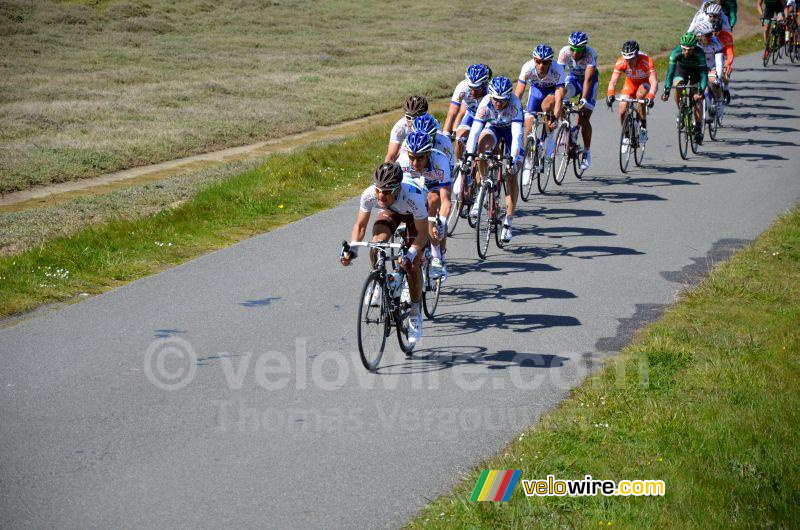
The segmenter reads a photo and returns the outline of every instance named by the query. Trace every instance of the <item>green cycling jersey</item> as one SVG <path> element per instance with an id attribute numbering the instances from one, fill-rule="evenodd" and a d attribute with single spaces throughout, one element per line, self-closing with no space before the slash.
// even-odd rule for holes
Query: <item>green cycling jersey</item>
<path id="1" fill-rule="evenodd" d="M 670 54 L 668 70 L 666 75 L 665 90 L 667 92 L 671 89 L 675 74 L 676 69 L 679 65 L 687 74 L 698 73 L 701 91 L 705 92 L 708 79 L 707 74 L 707 66 L 705 54 L 699 46 L 695 46 L 687 58 L 682 52 L 682 48 L 679 44 Z"/>
<path id="2" fill-rule="evenodd" d="M 738 9 L 737 0 L 722 0 L 721 5 L 723 12 L 728 16 L 730 23 L 731 27 L 735 26 L 737 17 L 737 11 Z"/>

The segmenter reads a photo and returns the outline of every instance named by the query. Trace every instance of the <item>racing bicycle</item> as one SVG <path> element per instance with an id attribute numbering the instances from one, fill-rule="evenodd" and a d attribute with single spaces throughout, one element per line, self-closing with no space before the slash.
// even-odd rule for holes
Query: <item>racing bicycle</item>
<path id="1" fill-rule="evenodd" d="M 547 136 L 547 123 L 552 117 L 552 113 L 540 112 L 535 112 L 532 126 L 525 145 L 525 156 L 522 168 L 519 174 L 519 187 L 520 197 L 523 201 L 528 202 L 534 179 L 540 193 L 544 194 L 550 177 L 550 167 L 551 159 L 545 154 L 545 143 Z M 527 178 L 528 182 L 523 181 Z"/>
<path id="2" fill-rule="evenodd" d="M 581 168 L 585 152 L 578 115 L 582 113 L 582 106 L 565 100 L 564 105 L 563 117 L 554 134 L 556 139 L 554 157 L 552 165 L 553 171 L 553 179 L 557 185 L 561 185 L 565 177 L 568 165 L 572 162 L 574 175 L 580 180 L 585 170 Z"/>
<path id="3" fill-rule="evenodd" d="M 481 259 L 485 259 L 490 239 L 493 231 L 497 247 L 502 249 L 504 244 L 501 238 L 502 223 L 504 218 L 506 187 L 505 180 L 506 176 L 511 174 L 512 156 L 505 154 L 505 143 L 501 139 L 498 151 L 504 154 L 482 154 L 477 158 L 487 162 L 487 174 L 483 176 L 477 199 L 479 207 L 476 224 L 476 239 L 478 255 Z"/>
<path id="4" fill-rule="evenodd" d="M 688 151 L 690 147 L 695 155 L 698 151 L 698 147 L 695 141 L 694 131 L 696 122 L 694 110 L 694 101 L 693 97 L 699 89 L 699 85 L 695 84 L 679 84 L 674 87 L 680 94 L 677 122 L 678 142 L 678 146 L 680 157 L 684 160 L 688 160 Z"/>
<path id="5" fill-rule="evenodd" d="M 643 104 L 646 113 L 648 112 L 647 99 L 642 99 L 632 98 L 623 95 L 616 99 L 622 102 L 627 102 L 628 104 L 623 120 L 620 137 L 619 160 L 620 168 L 623 173 L 627 173 L 632 152 L 636 167 L 641 167 L 646 146 L 646 142 L 641 142 L 641 132 L 642 124 L 638 113 L 636 109 L 636 104 Z"/>

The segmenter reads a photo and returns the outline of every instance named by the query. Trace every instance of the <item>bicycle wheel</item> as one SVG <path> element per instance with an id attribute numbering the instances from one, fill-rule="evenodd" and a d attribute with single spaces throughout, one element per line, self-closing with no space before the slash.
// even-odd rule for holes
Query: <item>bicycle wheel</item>
<path id="1" fill-rule="evenodd" d="M 449 236 L 453 234 L 459 219 L 463 202 L 464 191 L 463 187 L 464 183 L 463 173 L 460 166 L 456 166 L 452 182 L 453 182 L 451 190 L 458 190 L 458 193 L 451 193 L 451 208 L 447 218 L 447 235 Z"/>
<path id="2" fill-rule="evenodd" d="M 633 147 L 633 134 L 632 119 L 629 113 L 625 115 L 620 135 L 619 154 L 619 162 L 622 173 L 627 173 Z M 625 143 L 626 139 L 628 141 L 627 146 Z"/>
<path id="3" fill-rule="evenodd" d="M 573 172 L 577 179 L 581 180 L 585 170 L 581 167 L 584 159 L 584 148 L 582 135 L 580 129 L 576 133 L 576 137 L 575 142 L 571 142 L 570 148 L 573 168 Z"/>
<path id="4" fill-rule="evenodd" d="M 394 308 L 394 322 L 399 346 L 406 356 L 410 356 L 414 347 L 410 342 L 408 338 L 408 323 L 410 316 L 410 306 L 406 303 L 402 303 L 398 299 Z M 407 277 L 404 273 L 401 285 L 401 291 L 407 287 Z"/>
<path id="5" fill-rule="evenodd" d="M 687 116 L 687 109 L 682 103 L 679 110 L 678 131 L 678 142 L 679 154 L 683 160 L 688 160 L 688 153 L 689 139 L 692 134 Z"/>
<path id="6" fill-rule="evenodd" d="M 543 159 L 537 160 L 541 164 L 541 168 L 537 167 L 536 180 L 538 189 L 541 194 L 545 194 L 547 185 L 549 181 L 551 174 L 550 166 L 552 165 L 552 160 L 546 156 L 546 148 L 544 148 L 544 152 Z M 546 146 L 547 140 L 547 135 L 542 140 Z"/>
<path id="7" fill-rule="evenodd" d="M 389 331 L 389 324 L 387 304 L 385 293 L 378 271 L 373 271 L 367 277 L 359 299 L 358 322 L 357 327 L 359 351 L 363 366 L 370 371 L 376 371 L 384 351 L 385 344 Z M 376 305 L 371 305 L 372 294 L 375 288 L 380 294 Z"/>
<path id="8" fill-rule="evenodd" d="M 495 242 L 498 248 L 502 249 L 504 247 L 504 243 L 501 238 L 502 227 L 505 216 L 505 185 L 503 171 L 498 171 L 498 184 L 497 193 L 493 195 L 494 204 L 492 209 L 493 213 L 493 227 Z"/>
<path id="9" fill-rule="evenodd" d="M 524 202 L 528 202 L 533 184 L 533 180 L 537 177 L 536 170 L 538 163 L 538 153 L 536 141 L 535 137 L 529 137 L 526 143 L 525 150 L 525 159 L 524 157 L 522 168 L 519 172 L 519 180 L 518 184 L 520 197 Z M 526 175 L 529 182 L 524 182 Z"/>
<path id="10" fill-rule="evenodd" d="M 708 128 L 709 136 L 712 141 L 715 141 L 717 136 L 718 124 L 717 119 L 716 110 L 712 119 L 708 123 Z M 716 108 L 716 104 L 714 102 L 714 107 Z"/>
<path id="11" fill-rule="evenodd" d="M 426 317 L 433 320 L 437 308 L 440 295 L 441 282 L 441 278 L 432 281 L 426 273 L 423 279 L 423 310 Z"/>
<path id="12" fill-rule="evenodd" d="M 465 178 L 465 181 L 470 183 L 465 191 L 464 204 L 463 208 L 465 209 L 467 214 L 466 216 L 468 224 L 471 228 L 476 228 L 476 220 L 469 215 L 469 212 L 476 199 L 477 192 L 476 187 L 476 182 L 473 174 L 471 178 Z"/>
<path id="13" fill-rule="evenodd" d="M 556 143 L 553 162 L 552 160 L 553 181 L 558 185 L 561 185 L 565 176 L 569 162 L 569 135 L 570 127 L 568 123 L 563 123 L 556 129 Z"/>
<path id="14" fill-rule="evenodd" d="M 635 119 L 633 133 L 636 140 L 634 143 L 634 160 L 637 167 L 642 167 L 644 155 L 646 147 L 646 143 L 642 143 L 640 140 L 642 123 L 637 119 Z"/>
<path id="15" fill-rule="evenodd" d="M 476 223 L 476 239 L 478 255 L 481 259 L 485 259 L 491 235 L 492 225 L 492 220 L 490 214 L 491 191 L 488 185 L 484 184 L 479 190 L 477 200 L 479 205 Z"/>

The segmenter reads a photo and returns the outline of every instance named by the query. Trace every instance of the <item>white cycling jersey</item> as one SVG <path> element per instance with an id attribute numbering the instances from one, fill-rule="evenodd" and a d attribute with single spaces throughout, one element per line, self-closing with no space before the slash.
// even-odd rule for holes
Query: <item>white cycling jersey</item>
<path id="1" fill-rule="evenodd" d="M 450 163 L 451 168 L 454 164 L 454 155 L 452 142 L 448 136 L 441 133 L 442 132 L 437 132 L 434 141 L 434 149 L 439 151 L 446 155 Z M 407 151 L 405 144 L 403 144 L 400 151 L 401 155 L 406 153 Z"/>
<path id="2" fill-rule="evenodd" d="M 390 135 L 390 143 L 402 144 L 406 137 L 411 131 L 408 121 L 405 117 L 400 118 L 392 128 Z"/>
<path id="3" fill-rule="evenodd" d="M 700 9 L 695 15 L 687 31 L 690 33 L 694 33 L 698 24 L 702 22 L 706 22 L 711 24 L 710 18 Z M 722 31 L 732 32 L 729 18 L 724 13 L 720 13 L 720 19 L 722 22 Z"/>
<path id="4" fill-rule="evenodd" d="M 569 76 L 579 79 L 583 79 L 588 65 L 597 68 L 597 54 L 593 48 L 587 46 L 583 57 L 579 60 L 575 60 L 572 56 L 570 47 L 568 44 L 559 51 L 557 62 L 566 70 L 569 69 Z"/>
<path id="5" fill-rule="evenodd" d="M 458 84 L 455 89 L 451 99 L 451 104 L 458 106 L 463 102 L 466 104 L 468 111 L 474 114 L 480 102 L 480 98 L 476 98 L 472 97 L 469 86 L 468 81 L 465 79 Z"/>
<path id="6" fill-rule="evenodd" d="M 555 61 L 551 62 L 548 72 L 543 76 L 539 76 L 535 66 L 535 60 L 533 59 L 523 65 L 519 76 L 518 81 L 523 84 L 529 83 L 541 88 L 546 88 L 554 86 L 563 85 L 566 77 L 564 67 Z"/>
<path id="7" fill-rule="evenodd" d="M 415 220 L 427 219 L 428 215 L 426 203 L 427 194 L 423 188 L 408 175 L 404 174 L 403 179 L 398 197 L 388 209 L 403 215 L 413 215 Z M 363 191 L 360 200 L 360 210 L 369 213 L 375 208 L 380 208 L 375 187 L 371 185 Z"/>
<path id="8" fill-rule="evenodd" d="M 477 147 L 479 136 L 485 125 L 489 125 L 495 128 L 506 129 L 510 127 L 511 131 L 511 140 L 510 153 L 515 159 L 519 156 L 521 147 L 522 127 L 524 114 L 520 100 L 515 94 L 511 94 L 507 105 L 502 110 L 498 110 L 494 105 L 490 94 L 484 97 L 479 106 L 472 125 L 467 143 L 467 153 L 474 154 Z"/>
<path id="9" fill-rule="evenodd" d="M 408 152 L 402 152 L 396 161 L 402 168 L 405 174 L 407 174 L 419 184 L 428 188 L 432 187 L 436 185 L 443 186 L 451 185 L 451 173 L 449 160 L 445 154 L 435 149 L 431 153 L 428 167 L 419 173 L 412 167 L 408 156 Z"/>
<path id="10" fill-rule="evenodd" d="M 708 45 L 704 45 L 698 41 L 698 46 L 704 51 L 708 70 L 715 69 L 718 74 L 724 71 L 723 65 L 724 63 L 724 59 L 722 51 L 724 46 L 721 43 L 716 37 L 712 37 Z"/>
<path id="11" fill-rule="evenodd" d="M 786 6 L 787 8 L 796 7 L 796 1 L 794 0 L 786 0 Z"/>

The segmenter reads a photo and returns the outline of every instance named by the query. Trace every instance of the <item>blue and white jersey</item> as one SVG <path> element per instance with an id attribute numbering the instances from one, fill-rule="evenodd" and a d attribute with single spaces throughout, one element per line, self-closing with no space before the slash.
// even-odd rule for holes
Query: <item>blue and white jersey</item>
<path id="1" fill-rule="evenodd" d="M 521 145 L 520 139 L 524 115 L 523 109 L 520 100 L 515 94 L 511 94 L 507 105 L 502 110 L 498 110 L 494 105 L 490 94 L 484 97 L 479 106 L 472 125 L 467 143 L 467 152 L 474 154 L 476 150 L 480 134 L 484 126 L 507 130 L 511 128 L 512 145 L 510 151 L 513 157 L 518 156 Z"/>
<path id="2" fill-rule="evenodd" d="M 446 186 L 451 184 L 451 168 L 449 160 L 445 154 L 435 149 L 431 151 L 428 167 L 418 173 L 412 166 L 407 152 L 402 152 L 398 157 L 397 162 L 407 174 L 419 184 L 428 188 L 434 185 Z"/>
<path id="3" fill-rule="evenodd" d="M 407 118 L 401 117 L 395 124 L 391 129 L 390 138 L 390 143 L 402 144 L 406 137 L 411 131 Z"/>
<path id="4" fill-rule="evenodd" d="M 423 187 L 412 179 L 410 175 L 404 174 L 400 192 L 397 198 L 394 202 L 388 209 L 402 215 L 413 215 L 415 220 L 427 219 L 428 215 L 426 200 L 427 200 L 427 194 Z M 364 212 L 371 212 L 375 207 L 380 208 L 376 191 L 375 186 L 371 185 L 363 191 L 360 200 L 360 210 Z"/>
<path id="5" fill-rule="evenodd" d="M 443 153 L 449 159 L 451 168 L 454 164 L 454 151 L 452 142 L 448 136 L 441 133 L 442 132 L 437 132 L 434 141 L 434 149 Z M 400 152 L 401 155 L 407 153 L 407 148 L 403 142 Z"/>
<path id="6" fill-rule="evenodd" d="M 460 106 L 463 101 L 466 105 L 468 111 L 474 114 L 480 102 L 480 99 L 472 97 L 467 79 L 463 80 L 457 85 L 451 98 L 451 105 Z"/>
<path id="7" fill-rule="evenodd" d="M 588 66 L 592 66 L 597 68 L 597 54 L 593 48 L 587 46 L 583 57 L 579 60 L 575 60 L 572 55 L 570 47 L 568 44 L 559 51 L 557 62 L 566 70 L 569 69 L 569 76 L 574 78 L 581 79 L 585 78 L 585 72 Z"/>
<path id="8" fill-rule="evenodd" d="M 695 33 L 697 25 L 702 22 L 706 22 L 710 25 L 711 24 L 710 17 L 701 10 L 699 10 L 695 15 L 690 25 L 686 31 L 690 33 Z M 721 12 L 719 16 L 722 23 L 722 31 L 732 32 L 729 17 Z"/>
<path id="9" fill-rule="evenodd" d="M 529 84 L 534 85 L 540 88 L 548 88 L 553 86 L 564 85 L 566 75 L 563 66 L 554 61 L 550 65 L 548 72 L 543 76 L 539 76 L 535 66 L 535 60 L 532 59 L 524 64 L 519 75 L 518 81 L 523 84 Z"/>
<path id="10" fill-rule="evenodd" d="M 712 37 L 708 45 L 703 45 L 699 40 L 697 45 L 704 51 L 706 59 L 707 66 L 709 70 L 715 69 L 718 73 L 723 71 L 723 46 L 717 37 Z"/>

